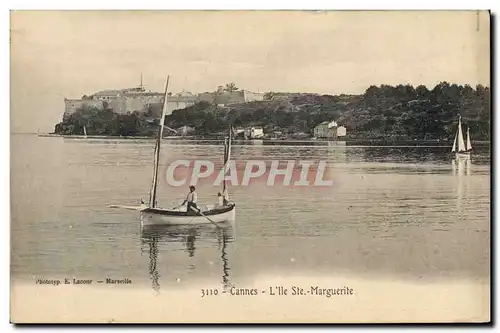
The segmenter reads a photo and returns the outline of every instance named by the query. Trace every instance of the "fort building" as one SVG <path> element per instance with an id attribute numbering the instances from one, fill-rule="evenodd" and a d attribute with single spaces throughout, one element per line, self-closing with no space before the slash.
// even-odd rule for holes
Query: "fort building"
<path id="1" fill-rule="evenodd" d="M 141 112 L 151 112 L 151 116 L 156 117 L 160 117 L 162 112 L 164 97 L 164 93 L 147 91 L 142 84 L 142 74 L 140 85 L 136 87 L 116 90 L 105 90 L 99 91 L 91 95 L 85 95 L 80 99 L 64 99 L 65 108 L 63 118 L 66 118 L 80 109 L 91 108 L 95 108 L 100 110 L 107 109 L 112 109 L 114 113 L 123 114 L 128 114 L 136 111 Z M 188 92 L 184 92 L 173 95 L 169 93 L 167 105 L 167 114 L 171 113 L 175 110 L 184 109 L 198 102 L 203 101 L 218 105 L 223 106 L 254 101 L 262 101 L 264 98 L 264 94 L 251 92 L 246 90 L 239 90 L 235 91 L 209 92 L 195 95 Z"/>
<path id="2" fill-rule="evenodd" d="M 142 78 L 141 83 L 138 87 L 118 90 L 105 90 L 97 92 L 89 96 L 85 95 L 80 99 L 64 99 L 65 105 L 65 109 L 63 119 L 80 109 L 86 108 L 111 109 L 116 113 L 121 114 L 127 114 L 135 111 L 142 112 L 152 111 L 152 116 L 160 117 L 163 108 L 164 98 L 164 93 L 146 91 L 142 83 Z M 195 104 L 198 100 L 197 96 L 190 94 L 186 95 L 180 94 L 168 97 L 167 108 L 167 112 L 170 113 L 175 110 L 185 108 Z"/>
<path id="3" fill-rule="evenodd" d="M 264 93 L 257 93 L 245 90 L 230 91 L 218 92 L 207 92 L 199 94 L 198 97 L 199 100 L 215 104 L 219 106 L 225 106 L 255 101 L 260 101 L 264 100 Z"/>
<path id="4" fill-rule="evenodd" d="M 64 99 L 65 104 L 64 119 L 78 110 L 86 108 L 111 109 L 116 113 L 121 114 L 127 114 L 135 111 L 142 112 L 146 112 L 150 111 L 154 117 L 160 117 L 163 106 L 164 98 L 164 93 L 146 91 L 142 83 L 142 76 L 141 83 L 138 87 L 115 90 L 105 90 L 97 92 L 89 96 L 85 95 L 80 99 Z M 173 110 L 183 109 L 193 105 L 198 102 L 204 101 L 221 106 L 263 100 L 264 94 L 242 90 L 229 92 L 209 92 L 196 95 L 184 92 L 173 95 L 169 94 L 167 105 L 167 114 L 170 114 Z"/>

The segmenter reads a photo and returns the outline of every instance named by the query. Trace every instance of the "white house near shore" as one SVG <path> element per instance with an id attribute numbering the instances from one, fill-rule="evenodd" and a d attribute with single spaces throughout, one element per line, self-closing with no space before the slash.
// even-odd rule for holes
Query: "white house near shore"
<path id="1" fill-rule="evenodd" d="M 256 127 L 252 126 L 246 130 L 245 135 L 248 139 L 262 138 L 264 135 L 263 128 L 261 127 Z"/>
<path id="2" fill-rule="evenodd" d="M 346 128 L 344 126 L 340 126 L 338 127 L 337 128 L 337 137 L 342 137 L 346 136 Z"/>
<path id="3" fill-rule="evenodd" d="M 316 126 L 314 129 L 314 137 L 319 138 L 334 139 L 332 138 L 342 137 L 346 136 L 346 129 L 344 126 L 340 126 L 334 121 L 324 121 Z"/>

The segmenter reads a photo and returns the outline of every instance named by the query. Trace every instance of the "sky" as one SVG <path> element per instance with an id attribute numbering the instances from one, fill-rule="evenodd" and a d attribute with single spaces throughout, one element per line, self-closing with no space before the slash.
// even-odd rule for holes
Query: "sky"
<path id="1" fill-rule="evenodd" d="M 362 93 L 371 85 L 423 84 L 432 87 L 441 81 L 474 86 L 479 83 L 490 85 L 489 16 L 487 12 L 463 11 L 375 11 L 267 11 L 169 11 L 13 11 L 11 15 L 11 86 L 11 132 L 51 132 L 62 117 L 64 110 L 64 98 L 77 98 L 103 89 L 117 89 L 138 86 L 142 72 L 145 89 L 162 92 L 166 75 L 170 75 L 170 91 L 177 92 L 184 90 L 195 93 L 215 90 L 218 85 L 235 82 L 238 87 L 252 91 L 308 92 L 325 94 Z"/>

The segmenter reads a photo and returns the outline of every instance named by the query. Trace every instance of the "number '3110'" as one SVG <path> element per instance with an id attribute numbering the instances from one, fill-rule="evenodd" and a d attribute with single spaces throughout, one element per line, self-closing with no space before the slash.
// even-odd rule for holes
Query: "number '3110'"
<path id="1" fill-rule="evenodd" d="M 218 289 L 215 289 L 207 288 L 205 289 L 201 289 L 201 296 L 202 298 L 206 296 L 217 296 L 219 293 Z"/>

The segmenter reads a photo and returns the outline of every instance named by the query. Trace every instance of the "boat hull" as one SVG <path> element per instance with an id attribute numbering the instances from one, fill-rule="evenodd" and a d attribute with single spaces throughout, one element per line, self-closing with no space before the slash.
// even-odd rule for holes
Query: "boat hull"
<path id="1" fill-rule="evenodd" d="M 141 226 L 158 225 L 195 225 L 202 224 L 225 223 L 229 222 L 229 223 L 233 224 L 235 220 L 235 216 L 236 210 L 234 204 L 228 207 L 210 210 L 202 212 L 205 216 L 202 216 L 195 213 L 188 214 L 185 212 L 160 209 L 145 209 L 140 212 L 141 218 Z"/>
<path id="2" fill-rule="evenodd" d="M 470 158 L 471 153 L 469 152 L 458 152 L 460 153 L 456 153 L 455 156 L 456 159 L 466 159 Z"/>

